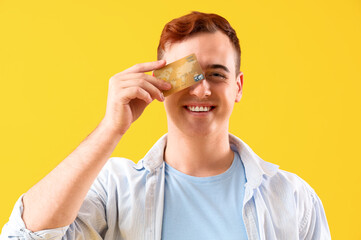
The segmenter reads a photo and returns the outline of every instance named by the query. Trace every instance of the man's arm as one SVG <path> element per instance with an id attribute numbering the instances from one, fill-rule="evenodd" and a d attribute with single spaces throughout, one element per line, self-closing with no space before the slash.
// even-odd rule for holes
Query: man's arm
<path id="1" fill-rule="evenodd" d="M 27 228 L 33 232 L 45 229 L 49 229 L 66 226 L 74 221 L 82 203 L 91 185 L 113 151 L 122 136 L 110 129 L 102 122 L 98 126 L 79 146 L 52 171 L 25 194 L 23 198 L 24 210 L 22 216 Z"/>
<path id="2" fill-rule="evenodd" d="M 138 64 L 124 71 L 113 76 L 109 82 L 107 105 L 105 117 L 93 132 L 66 158 L 53 170 L 45 177 L 24 194 L 23 201 L 24 209 L 22 217 L 27 228 L 33 232 L 46 229 L 51 229 L 66 226 L 72 223 L 75 219 L 83 201 L 93 182 L 105 164 L 118 143 L 131 124 L 141 115 L 147 105 L 155 99 L 161 101 L 165 100 L 160 90 L 166 90 L 171 88 L 170 84 L 143 73 L 161 68 L 165 65 L 165 61 L 158 61 L 146 63 Z"/>

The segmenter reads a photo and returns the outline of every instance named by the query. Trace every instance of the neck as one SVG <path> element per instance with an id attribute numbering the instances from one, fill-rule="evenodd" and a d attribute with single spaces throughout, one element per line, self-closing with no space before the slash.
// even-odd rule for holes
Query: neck
<path id="1" fill-rule="evenodd" d="M 217 175 L 223 173 L 231 166 L 234 156 L 234 154 L 230 147 L 229 140 L 228 131 L 223 131 L 218 133 L 214 133 L 206 135 L 196 136 L 190 136 L 177 131 L 169 131 L 167 137 L 167 143 L 164 155 L 165 161 L 174 168 L 186 174 L 199 177 L 204 177 Z"/>

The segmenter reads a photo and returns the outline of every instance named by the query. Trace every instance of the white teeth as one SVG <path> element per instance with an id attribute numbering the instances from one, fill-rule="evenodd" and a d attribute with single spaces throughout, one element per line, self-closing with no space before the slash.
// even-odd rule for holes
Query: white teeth
<path id="1" fill-rule="evenodd" d="M 197 112 L 206 112 L 210 111 L 211 107 L 202 106 L 198 107 L 200 106 L 193 107 L 195 106 L 187 106 L 187 107 L 190 111 Z"/>

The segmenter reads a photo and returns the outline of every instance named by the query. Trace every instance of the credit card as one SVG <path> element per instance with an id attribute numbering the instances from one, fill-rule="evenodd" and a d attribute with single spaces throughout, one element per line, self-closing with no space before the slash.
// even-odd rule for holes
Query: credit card
<path id="1" fill-rule="evenodd" d="M 185 57 L 168 64 L 162 68 L 153 71 L 153 75 L 158 78 L 166 81 L 171 83 L 172 87 L 170 90 L 162 91 L 165 97 L 171 94 L 191 86 L 196 83 L 204 79 L 204 74 L 200 65 L 196 58 L 196 54 L 191 54 Z"/>

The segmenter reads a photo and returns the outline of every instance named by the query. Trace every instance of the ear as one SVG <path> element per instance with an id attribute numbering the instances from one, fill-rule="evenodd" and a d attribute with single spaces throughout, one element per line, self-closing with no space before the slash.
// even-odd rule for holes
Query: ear
<path id="1" fill-rule="evenodd" d="M 240 101 L 242 96 L 243 82 L 243 72 L 240 71 L 240 72 L 237 77 L 236 80 L 237 88 L 237 92 L 235 102 L 239 102 Z"/>

